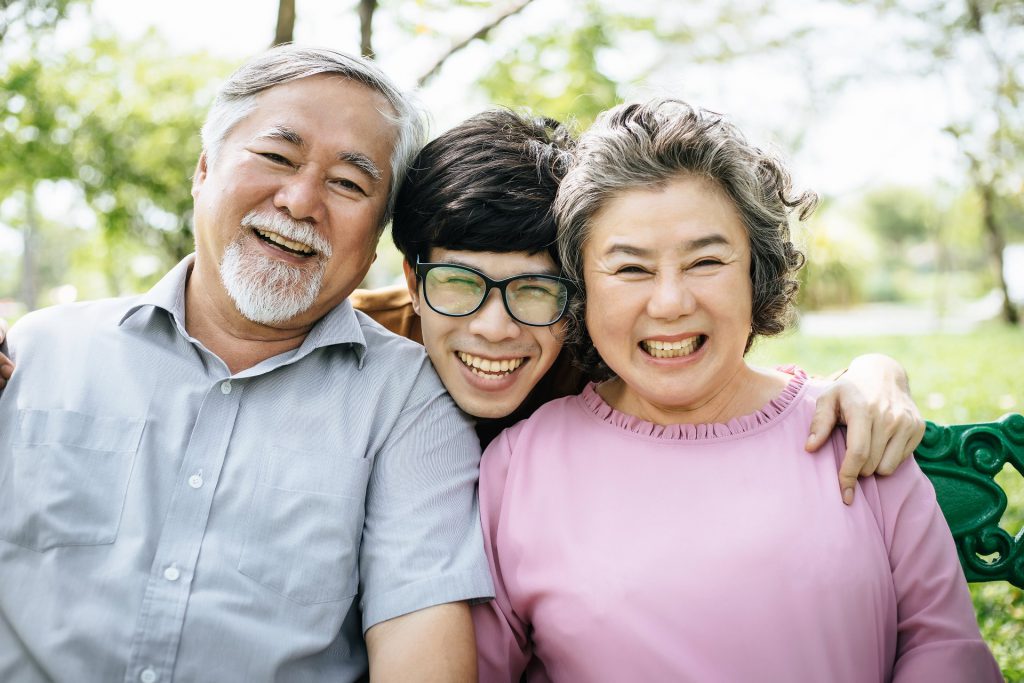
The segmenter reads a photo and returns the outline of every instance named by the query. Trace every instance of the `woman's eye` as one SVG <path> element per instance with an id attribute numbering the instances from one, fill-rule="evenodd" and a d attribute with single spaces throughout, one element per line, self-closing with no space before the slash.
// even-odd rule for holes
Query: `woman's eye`
<path id="1" fill-rule="evenodd" d="M 705 258 L 707 259 L 702 259 L 695 263 L 693 267 L 704 267 L 721 265 L 722 263 L 720 260 L 712 258 Z"/>
<path id="2" fill-rule="evenodd" d="M 616 274 L 639 274 L 648 272 L 642 267 L 635 265 L 626 265 L 620 267 L 616 270 Z"/>

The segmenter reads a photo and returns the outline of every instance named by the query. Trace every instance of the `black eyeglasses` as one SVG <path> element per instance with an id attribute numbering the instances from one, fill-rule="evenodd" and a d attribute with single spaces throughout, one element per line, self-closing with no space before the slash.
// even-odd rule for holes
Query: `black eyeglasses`
<path id="1" fill-rule="evenodd" d="M 564 316 L 573 284 L 568 280 L 558 276 L 543 274 L 522 274 L 500 280 L 494 280 L 483 273 L 468 267 L 444 263 L 421 263 L 418 258 L 415 273 L 423 283 L 424 298 L 431 309 L 440 314 L 453 317 L 469 316 L 480 309 L 492 288 L 499 289 L 507 312 L 516 321 L 529 326 L 546 326 L 554 324 Z"/>

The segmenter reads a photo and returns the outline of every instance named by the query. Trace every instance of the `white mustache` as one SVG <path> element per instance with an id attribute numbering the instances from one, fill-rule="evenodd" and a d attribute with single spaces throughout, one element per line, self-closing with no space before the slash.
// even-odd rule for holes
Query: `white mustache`
<path id="1" fill-rule="evenodd" d="M 330 243 L 319 234 L 310 224 L 295 220 L 279 212 L 266 212 L 254 210 L 246 214 L 241 221 L 241 226 L 247 228 L 256 228 L 276 233 L 287 239 L 307 245 L 316 251 L 319 256 L 329 259 L 332 255 L 332 249 Z"/>

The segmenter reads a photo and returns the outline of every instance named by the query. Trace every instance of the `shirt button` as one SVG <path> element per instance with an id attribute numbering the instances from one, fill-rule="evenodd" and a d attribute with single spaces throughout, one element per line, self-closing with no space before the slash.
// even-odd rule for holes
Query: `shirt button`
<path id="1" fill-rule="evenodd" d="M 163 575 L 165 579 L 172 582 L 177 581 L 180 577 L 180 570 L 176 566 L 172 565 L 164 569 Z"/>
<path id="2" fill-rule="evenodd" d="M 221 383 L 221 389 L 222 393 L 226 395 L 231 393 L 232 388 L 230 380 L 228 380 Z"/>
<path id="3" fill-rule="evenodd" d="M 154 683 L 158 680 L 158 676 L 156 672 L 151 668 L 146 668 L 141 672 L 139 676 L 139 680 L 143 683 Z"/>
<path id="4" fill-rule="evenodd" d="M 189 486 L 194 489 L 198 489 L 202 487 L 204 482 L 201 473 L 197 473 L 190 476 L 188 480 Z"/>

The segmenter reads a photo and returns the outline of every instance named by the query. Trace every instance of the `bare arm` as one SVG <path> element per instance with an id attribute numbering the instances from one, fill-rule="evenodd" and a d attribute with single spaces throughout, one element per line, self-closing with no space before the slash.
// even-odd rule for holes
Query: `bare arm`
<path id="1" fill-rule="evenodd" d="M 0 319 L 0 389 L 4 389 L 14 370 L 14 364 L 3 352 L 6 348 L 4 343 L 6 338 L 7 324 L 5 320 Z"/>
<path id="2" fill-rule="evenodd" d="M 404 682 L 445 683 L 476 683 L 477 677 L 475 637 L 468 604 L 463 601 L 439 605 L 420 610 L 376 624 L 367 631 L 366 636 L 371 682 L 376 683 Z"/>
<path id="3" fill-rule="evenodd" d="M 911 455 L 923 436 L 925 426 L 919 410 L 910 395 L 907 375 L 902 366 L 890 357 L 880 354 L 870 354 L 854 358 L 847 371 L 837 379 L 828 390 L 819 397 L 806 447 L 808 451 L 815 451 L 825 442 L 836 424 L 847 424 L 847 451 L 839 473 L 840 489 L 845 503 L 852 503 L 858 477 L 874 474 L 889 475 Z"/>

